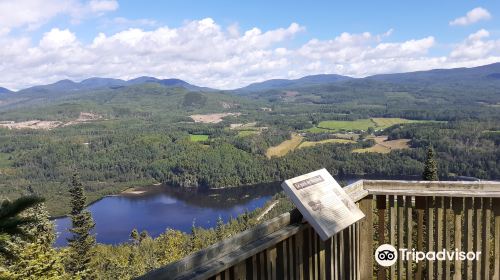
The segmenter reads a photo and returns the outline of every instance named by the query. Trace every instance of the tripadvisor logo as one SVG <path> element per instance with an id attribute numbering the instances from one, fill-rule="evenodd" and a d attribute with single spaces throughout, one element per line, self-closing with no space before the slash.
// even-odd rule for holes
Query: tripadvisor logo
<path id="1" fill-rule="evenodd" d="M 480 259 L 481 252 L 468 252 L 460 251 L 457 249 L 451 251 L 444 249 L 438 252 L 432 251 L 427 252 L 419 251 L 414 250 L 416 249 L 399 248 L 399 251 L 393 246 L 389 244 L 384 244 L 379 246 L 375 252 L 375 259 L 378 264 L 385 267 L 391 266 L 395 264 L 398 259 L 398 255 L 400 256 L 401 260 L 406 261 L 411 260 L 417 263 L 421 261 L 427 260 L 431 261 L 456 260 L 463 261 L 467 260 L 469 261 L 476 260 Z"/>
<path id="2" fill-rule="evenodd" d="M 396 249 L 392 245 L 388 244 L 383 244 L 378 247 L 375 253 L 375 259 L 379 265 L 384 266 L 386 267 L 391 266 L 396 262 L 398 257 L 398 253 Z"/>

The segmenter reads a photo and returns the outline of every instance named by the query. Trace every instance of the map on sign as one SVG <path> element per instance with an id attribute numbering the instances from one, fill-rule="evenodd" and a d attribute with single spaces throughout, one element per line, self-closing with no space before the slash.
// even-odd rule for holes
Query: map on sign
<path id="1" fill-rule="evenodd" d="M 285 192 L 290 198 L 305 218 L 323 240 L 327 240 L 335 234 L 364 217 L 363 213 L 352 200 L 326 169 L 322 169 L 284 181 L 282 185 Z"/>

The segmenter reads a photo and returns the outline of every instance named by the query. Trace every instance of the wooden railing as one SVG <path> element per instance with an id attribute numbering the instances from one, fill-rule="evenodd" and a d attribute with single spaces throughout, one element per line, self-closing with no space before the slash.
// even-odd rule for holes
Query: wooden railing
<path id="1" fill-rule="evenodd" d="M 347 186 L 345 190 L 358 205 L 366 217 L 324 242 L 320 238 L 296 210 L 282 215 L 176 262 L 146 274 L 138 279 L 364 279 L 500 279 L 500 182 L 440 182 L 365 180 Z M 374 253 L 377 246 L 385 243 L 391 244 L 395 247 L 425 252 L 446 250 L 453 251 L 481 251 L 481 258 L 475 261 L 446 260 L 440 261 L 404 261 L 400 257 L 395 265 L 385 268 L 374 262 Z"/>

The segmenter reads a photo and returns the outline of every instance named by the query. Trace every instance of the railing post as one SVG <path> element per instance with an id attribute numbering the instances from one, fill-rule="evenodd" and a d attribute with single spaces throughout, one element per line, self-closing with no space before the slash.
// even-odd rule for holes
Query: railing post
<path id="1" fill-rule="evenodd" d="M 373 258 L 374 260 L 373 251 L 373 219 L 372 198 L 371 196 L 367 196 L 360 201 L 359 206 L 361 210 L 366 216 L 359 222 L 360 226 L 360 252 L 359 256 L 362 264 L 359 269 L 360 279 L 372 279 L 373 271 Z"/>
<path id="2" fill-rule="evenodd" d="M 492 204 L 494 215 L 494 255 L 495 259 L 494 268 L 494 275 L 493 279 L 495 280 L 499 280 L 500 278 L 500 198 L 493 198 Z"/>
<path id="3" fill-rule="evenodd" d="M 426 205 L 426 202 L 425 197 L 415 197 L 415 206 L 417 214 L 417 250 L 420 251 L 424 251 L 423 248 L 424 241 L 423 236 L 424 236 L 423 232 L 424 228 L 424 213 Z M 417 268 L 415 276 L 415 279 L 419 279 L 417 280 L 423 279 L 423 262 L 421 261 L 417 263 Z"/>
<path id="4" fill-rule="evenodd" d="M 455 247 L 458 251 L 462 251 L 462 236 L 463 232 L 462 227 L 462 221 L 463 205 L 464 201 L 463 198 L 454 197 L 452 200 L 452 205 L 454 216 L 454 239 Z M 462 280 L 462 261 L 458 259 L 454 263 L 454 275 L 453 280 Z"/>
<path id="5" fill-rule="evenodd" d="M 382 195 L 377 195 L 376 198 L 376 207 L 378 211 L 378 240 L 379 246 L 386 243 L 385 240 L 385 230 L 386 224 L 385 217 L 386 203 L 386 196 Z M 379 280 L 385 280 L 386 278 L 386 268 L 379 266 L 378 269 L 378 274 L 377 276 Z"/>

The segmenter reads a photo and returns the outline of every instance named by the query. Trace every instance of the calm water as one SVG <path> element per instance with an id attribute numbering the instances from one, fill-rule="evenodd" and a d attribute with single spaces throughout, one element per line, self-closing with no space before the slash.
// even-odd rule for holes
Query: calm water
<path id="1" fill-rule="evenodd" d="M 176 229 L 189 233 L 194 219 L 197 226 L 207 228 L 212 227 L 216 224 L 216 220 L 220 215 L 225 222 L 247 210 L 250 211 L 262 206 L 276 193 L 280 190 L 279 183 L 228 189 L 217 191 L 187 191 L 167 186 L 150 187 L 146 193 L 133 195 L 127 194 L 106 197 L 88 207 L 92 214 L 96 225 L 95 230 L 97 242 L 108 244 L 116 244 L 129 241 L 129 235 L 133 228 L 137 228 L 139 232 L 146 229 L 151 236 L 155 237 L 162 233 L 168 228 Z M 66 246 L 66 240 L 70 235 L 67 229 L 71 226 L 70 218 L 55 219 L 56 229 L 59 233 L 55 246 Z"/>

